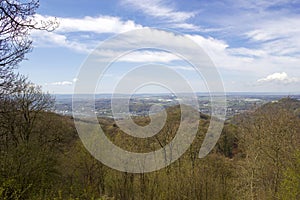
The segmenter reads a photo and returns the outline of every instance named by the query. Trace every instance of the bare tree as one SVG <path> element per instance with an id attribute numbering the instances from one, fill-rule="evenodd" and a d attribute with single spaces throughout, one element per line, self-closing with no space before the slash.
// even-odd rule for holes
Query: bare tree
<path id="1" fill-rule="evenodd" d="M 280 103 L 274 104 L 268 104 L 251 115 L 242 118 L 242 125 L 239 129 L 240 133 L 240 146 L 243 150 L 245 159 L 244 168 L 241 173 L 245 173 L 242 177 L 247 177 L 244 184 L 246 189 L 243 193 L 249 195 L 253 199 L 276 199 L 278 195 L 278 190 L 283 177 L 283 170 L 288 166 L 291 161 L 291 157 L 298 147 L 299 143 L 299 118 L 285 108 L 292 104 L 290 99 L 283 108 L 279 105 L 285 101 L 281 100 Z"/>
<path id="2" fill-rule="evenodd" d="M 18 79 L 18 75 L 15 75 L 12 70 L 24 59 L 25 54 L 31 51 L 32 47 L 32 41 L 29 36 L 30 34 L 30 30 L 36 29 L 37 30 L 42 30 L 51 31 L 55 29 L 58 24 L 56 20 L 44 21 L 38 21 L 36 18 L 35 12 L 39 5 L 39 0 L 27 0 L 23 1 L 19 0 L 1 0 L 0 3 L 0 95 L 9 91 L 13 88 L 15 79 Z"/>
<path id="3" fill-rule="evenodd" d="M 20 142 L 24 143 L 29 141 L 32 131 L 34 127 L 39 114 L 43 112 L 52 108 L 54 104 L 54 98 L 49 94 L 43 93 L 40 87 L 35 85 L 30 82 L 26 81 L 19 85 L 20 90 L 13 93 L 9 95 L 5 95 L 6 98 L 3 98 L 0 107 L 0 126 L 2 141 L 6 146 L 9 144 L 14 144 L 16 147 Z"/>

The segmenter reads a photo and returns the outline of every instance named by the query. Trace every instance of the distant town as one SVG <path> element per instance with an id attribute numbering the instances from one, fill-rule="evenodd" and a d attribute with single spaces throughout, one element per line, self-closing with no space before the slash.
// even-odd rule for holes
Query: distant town
<path id="1" fill-rule="evenodd" d="M 296 99 L 300 99 L 300 95 L 298 94 L 289 95 L 285 94 L 275 94 L 243 93 L 231 93 L 226 95 L 227 107 L 226 114 L 226 118 L 230 118 L 234 115 L 256 108 L 266 103 L 271 102 L 275 102 L 280 99 L 288 96 Z M 171 94 L 138 94 L 130 97 L 129 107 L 130 115 L 135 116 L 148 116 L 150 107 L 154 105 L 159 105 L 165 108 L 179 104 L 178 98 Z M 95 96 L 95 105 L 92 105 L 91 102 L 87 102 L 84 98 L 79 102 L 86 108 L 88 104 L 92 106 L 88 107 L 99 117 L 103 117 L 116 118 L 112 113 L 111 106 L 112 98 L 110 94 L 100 94 Z M 56 103 L 53 111 L 61 115 L 72 115 L 72 95 L 56 95 Z M 207 94 L 198 94 L 199 112 L 210 115 L 211 109 L 210 96 Z M 114 100 L 114 102 L 117 102 L 125 97 L 127 95 L 117 95 Z"/>

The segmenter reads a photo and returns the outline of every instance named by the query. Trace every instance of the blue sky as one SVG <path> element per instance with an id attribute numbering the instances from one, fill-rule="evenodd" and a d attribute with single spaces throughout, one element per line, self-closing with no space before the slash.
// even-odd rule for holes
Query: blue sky
<path id="1" fill-rule="evenodd" d="M 158 0 L 147 1 L 133 0 L 112 0 L 108 1 L 90 0 L 41 0 L 36 16 L 37 20 L 56 17 L 61 25 L 53 32 L 32 32 L 31 36 L 34 42 L 34 49 L 20 65 L 19 72 L 28 76 L 33 82 L 42 86 L 44 90 L 53 93 L 72 93 L 76 78 L 81 66 L 93 49 L 106 39 L 120 33 L 145 27 L 151 27 L 171 29 L 180 32 L 200 45 L 209 56 L 217 68 L 223 80 L 226 91 L 231 92 L 273 92 L 300 93 L 300 88 L 300 1 L 294 0 L 276 0 L 272 1 L 262 0 L 232 0 L 216 1 L 200 0 L 180 1 Z M 102 83 L 103 87 L 99 89 L 98 93 L 109 93 L 113 91 L 113 85 L 119 81 L 121 76 L 131 64 L 140 65 L 147 64 L 148 62 L 172 65 L 190 81 L 198 91 L 205 91 L 203 80 L 192 71 L 186 69 L 186 64 L 166 52 L 148 50 L 134 53 L 127 58 L 127 62 L 120 62 L 116 64 L 108 71 Z"/>

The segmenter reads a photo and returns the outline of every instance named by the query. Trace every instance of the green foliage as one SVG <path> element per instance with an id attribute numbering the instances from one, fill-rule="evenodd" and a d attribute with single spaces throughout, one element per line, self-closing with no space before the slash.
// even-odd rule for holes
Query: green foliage
<path id="1" fill-rule="evenodd" d="M 8 179 L 4 181 L 0 187 L 0 198 L 4 200 L 16 200 L 23 199 L 24 193 L 26 193 L 31 187 L 31 185 L 29 185 L 25 188 L 21 188 L 23 187 L 14 179 Z"/>
<path id="2" fill-rule="evenodd" d="M 294 162 L 292 162 L 292 166 L 291 166 L 284 171 L 284 178 L 282 182 L 281 183 L 281 198 L 284 200 L 296 200 L 300 199 L 300 151 L 298 151 L 295 155 Z"/>
<path id="3" fill-rule="evenodd" d="M 231 124 L 226 124 L 224 128 L 220 138 L 216 146 L 217 150 L 217 152 L 219 152 L 225 156 L 231 158 L 233 158 L 234 154 L 238 153 L 237 152 L 237 146 L 238 142 L 237 135 L 237 127 Z"/>

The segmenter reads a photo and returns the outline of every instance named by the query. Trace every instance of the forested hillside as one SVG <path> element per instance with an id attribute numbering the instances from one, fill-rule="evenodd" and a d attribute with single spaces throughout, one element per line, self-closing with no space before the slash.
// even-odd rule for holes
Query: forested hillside
<path id="1" fill-rule="evenodd" d="M 24 105 L 17 106 L 21 101 L 15 102 L 13 108 L 6 113 L 1 114 L 1 185 L 0 194 L 2 199 L 116 199 L 299 199 L 299 186 L 300 154 L 299 115 L 300 101 L 293 99 L 285 98 L 276 103 L 270 103 L 245 114 L 236 117 L 226 124 L 221 137 L 213 152 L 203 159 L 197 157 L 200 146 L 209 123 L 209 117 L 204 115 L 200 118 L 198 135 L 189 150 L 178 160 L 166 168 L 152 173 L 136 174 L 124 173 L 108 168 L 94 158 L 86 151 L 77 135 L 72 118 L 57 115 L 50 112 L 35 110 L 24 110 Z M 144 152 L 158 148 L 168 143 L 173 137 L 179 123 L 180 115 L 180 106 L 167 108 L 168 118 L 166 124 L 160 133 L 153 137 L 146 139 L 135 140 L 121 131 L 112 119 L 100 118 L 99 121 L 108 137 L 116 144 L 125 149 L 137 152 Z M 149 123 L 149 119 L 145 117 L 135 117 L 135 123 L 142 125 Z"/>

